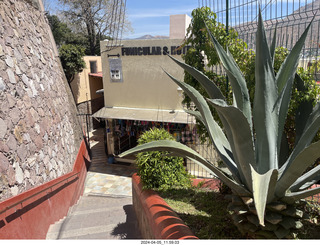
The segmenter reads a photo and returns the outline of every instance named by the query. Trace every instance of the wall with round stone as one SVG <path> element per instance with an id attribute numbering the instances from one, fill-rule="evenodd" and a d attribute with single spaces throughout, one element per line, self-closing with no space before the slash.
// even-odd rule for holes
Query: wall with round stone
<path id="1" fill-rule="evenodd" d="M 52 41 L 50 28 L 44 14 L 42 3 L 35 0 L 0 0 L 0 7 L 0 201 L 56 178 L 71 171 L 82 139 L 82 132 L 80 128 L 75 105 L 58 58 L 55 45 Z"/>

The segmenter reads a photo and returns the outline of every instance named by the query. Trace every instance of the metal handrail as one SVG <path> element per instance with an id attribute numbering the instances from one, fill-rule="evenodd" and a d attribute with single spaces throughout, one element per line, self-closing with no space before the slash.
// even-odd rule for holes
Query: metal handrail
<path id="1" fill-rule="evenodd" d="M 75 176 L 80 174 L 80 172 L 79 172 L 72 174 L 73 175 L 67 177 L 60 181 L 40 191 L 36 192 L 36 193 L 21 200 L 16 202 L 13 204 L 9 206 L 8 206 L 0 211 L 0 215 L 1 214 L 10 209 L 32 198 L 33 197 L 38 195 L 48 190 L 65 181 L 66 181 L 71 178 Z"/>

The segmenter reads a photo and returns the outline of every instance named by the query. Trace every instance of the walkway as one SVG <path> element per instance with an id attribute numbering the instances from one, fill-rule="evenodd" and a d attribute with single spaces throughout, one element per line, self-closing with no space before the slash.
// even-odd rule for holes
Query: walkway
<path id="1" fill-rule="evenodd" d="M 104 150 L 104 141 L 102 129 L 91 132 L 90 139 L 90 145 L 92 152 L 92 163 L 89 170 L 86 181 L 84 194 L 87 195 L 97 194 L 98 195 L 107 195 L 128 196 L 132 196 L 131 176 L 137 170 L 132 166 L 127 164 L 127 163 L 109 164 L 107 157 Z"/>
<path id="2" fill-rule="evenodd" d="M 131 176 L 136 171 L 134 167 L 126 163 L 109 164 L 104 149 L 103 137 L 101 129 L 91 132 L 90 137 L 90 144 L 92 152 L 92 162 L 88 172 L 85 184 L 84 194 L 80 199 L 77 205 L 71 208 L 67 217 L 66 217 L 50 227 L 47 235 L 47 239 L 142 239 L 138 227 L 134 210 L 132 204 L 132 195 Z"/>

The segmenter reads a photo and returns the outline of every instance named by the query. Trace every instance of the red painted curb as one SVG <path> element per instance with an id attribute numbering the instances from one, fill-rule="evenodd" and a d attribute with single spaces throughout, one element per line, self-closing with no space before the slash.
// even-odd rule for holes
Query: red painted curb
<path id="1" fill-rule="evenodd" d="M 148 239 L 198 239 L 192 232 L 189 227 L 185 225 L 179 217 L 171 208 L 155 191 L 151 190 L 142 190 L 142 185 L 140 177 L 136 173 L 132 177 L 133 203 L 136 213 L 138 220 L 139 225 L 143 238 Z"/>
<path id="2" fill-rule="evenodd" d="M 216 179 L 192 179 L 192 185 L 195 186 L 201 185 L 201 188 L 208 188 L 212 190 L 216 190 L 219 189 L 219 188 L 221 184 L 220 180 Z"/>

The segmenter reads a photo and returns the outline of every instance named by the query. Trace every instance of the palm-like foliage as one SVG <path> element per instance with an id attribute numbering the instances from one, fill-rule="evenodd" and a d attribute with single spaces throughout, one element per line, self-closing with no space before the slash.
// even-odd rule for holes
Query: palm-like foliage
<path id="1" fill-rule="evenodd" d="M 301 224 L 295 219 L 301 217 L 301 213 L 294 208 L 294 202 L 320 192 L 320 188 L 309 188 L 320 179 L 320 165 L 305 173 L 308 167 L 313 164 L 320 155 L 320 142 L 310 144 L 320 126 L 320 103 L 318 103 L 304 123 L 296 123 L 303 127 L 301 135 L 297 141 L 294 150 L 283 165 L 279 164 L 281 149 L 281 142 L 292 89 L 293 82 L 298 64 L 299 56 L 311 24 L 306 29 L 284 62 L 276 76 L 273 67 L 276 33 L 269 48 L 267 42 L 261 14 L 259 12 L 259 19 L 256 42 L 256 83 L 253 110 L 251 106 L 246 81 L 229 51 L 225 51 L 213 36 L 209 34 L 228 76 L 233 90 L 234 100 L 233 105 L 228 105 L 224 97 L 215 84 L 202 73 L 170 56 L 172 60 L 192 75 L 206 90 L 210 98 L 204 98 L 197 90 L 185 83 L 179 81 L 168 74 L 176 84 L 180 86 L 196 105 L 198 111 L 186 111 L 201 121 L 205 126 L 221 158 L 227 167 L 228 171 L 218 168 L 195 151 L 180 143 L 171 141 L 159 141 L 141 145 L 126 152 L 121 156 L 139 152 L 152 150 L 169 151 L 178 156 L 186 157 L 202 166 L 215 175 L 234 191 L 233 201 L 229 208 L 234 212 L 235 222 L 249 232 L 271 232 L 280 238 L 286 236 L 290 228 L 298 228 Z M 209 109 L 209 105 L 213 106 L 218 113 L 224 127 L 224 132 L 215 121 Z"/>

